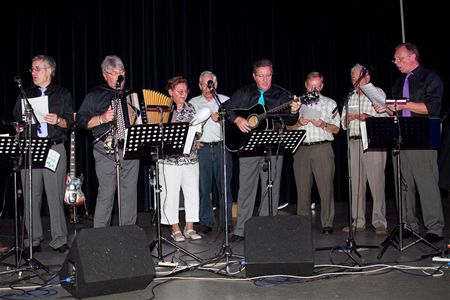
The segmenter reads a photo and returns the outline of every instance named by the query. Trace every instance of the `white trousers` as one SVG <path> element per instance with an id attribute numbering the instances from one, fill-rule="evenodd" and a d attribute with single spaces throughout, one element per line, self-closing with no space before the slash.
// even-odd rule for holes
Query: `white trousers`
<path id="1" fill-rule="evenodd" d="M 161 192 L 160 196 L 161 202 L 161 224 L 171 225 L 179 223 L 180 192 L 180 188 L 182 189 L 184 197 L 185 217 L 186 222 L 199 222 L 199 165 L 198 163 L 186 165 L 169 165 L 159 161 L 159 179 L 161 187 Z"/>

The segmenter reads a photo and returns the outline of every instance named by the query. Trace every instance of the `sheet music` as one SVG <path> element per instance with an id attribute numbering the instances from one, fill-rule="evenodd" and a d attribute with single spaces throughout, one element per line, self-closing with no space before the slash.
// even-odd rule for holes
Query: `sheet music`
<path id="1" fill-rule="evenodd" d="M 33 109 L 37 119 L 40 122 L 47 122 L 44 120 L 44 116 L 49 113 L 48 104 L 48 96 L 39 96 L 41 97 L 29 98 L 28 100 L 30 104 Z M 25 111 L 25 107 L 26 103 L 24 99 L 21 99 L 22 103 L 22 115 L 23 115 Z M 32 124 L 36 124 L 34 119 Z"/>
<path id="2" fill-rule="evenodd" d="M 367 131 L 366 122 L 360 122 L 360 130 L 362 142 L 363 151 L 367 150 L 368 148 L 368 138 Z"/>
<path id="3" fill-rule="evenodd" d="M 185 154 L 189 154 L 191 150 L 194 140 L 196 133 L 202 131 L 202 124 L 196 124 L 198 125 L 189 126 L 189 129 L 187 135 L 186 141 L 183 152 Z"/>
<path id="4" fill-rule="evenodd" d="M 321 115 L 321 112 L 307 105 L 302 105 L 300 109 L 300 115 L 305 118 L 310 120 L 315 119 L 320 119 Z"/>
<path id="5" fill-rule="evenodd" d="M 375 103 L 383 106 L 384 108 L 385 104 L 386 96 L 377 88 L 371 83 L 362 86 L 360 86 L 360 88 L 372 103 Z"/>

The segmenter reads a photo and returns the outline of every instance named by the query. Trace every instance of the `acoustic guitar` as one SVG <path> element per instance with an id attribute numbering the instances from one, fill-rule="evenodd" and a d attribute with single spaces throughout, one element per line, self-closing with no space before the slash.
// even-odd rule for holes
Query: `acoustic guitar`
<path id="1" fill-rule="evenodd" d="M 281 105 L 269 110 L 263 105 L 257 104 L 248 109 L 234 109 L 233 111 L 239 116 L 247 119 L 251 130 L 268 130 L 273 129 L 273 123 L 267 119 L 267 115 L 280 113 L 288 109 L 292 102 L 300 102 L 306 105 L 319 102 L 319 95 L 317 89 L 302 96 L 296 98 Z M 236 152 L 244 147 L 250 137 L 250 133 L 242 132 L 236 124 L 228 122 L 225 127 L 225 140 L 226 148 L 231 152 Z"/>

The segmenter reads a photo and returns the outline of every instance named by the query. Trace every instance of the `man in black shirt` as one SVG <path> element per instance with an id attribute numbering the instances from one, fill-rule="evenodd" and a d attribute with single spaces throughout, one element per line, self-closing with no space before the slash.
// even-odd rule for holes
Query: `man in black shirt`
<path id="1" fill-rule="evenodd" d="M 272 85 L 272 81 L 273 69 L 272 62 L 266 59 L 262 59 L 255 62 L 253 66 L 253 76 L 255 84 L 243 87 L 234 93 L 231 98 L 227 102 L 227 117 L 230 122 L 236 125 L 240 132 L 247 133 L 251 131 L 251 127 L 247 119 L 236 114 L 236 109 L 248 109 L 259 103 L 265 105 L 269 110 L 291 101 L 292 96 L 283 89 Z M 255 204 L 259 178 L 261 181 L 261 200 L 259 210 L 259 215 L 264 216 L 269 215 L 268 193 L 266 187 L 268 175 L 264 172 L 265 156 L 253 156 L 245 157 L 241 156 L 239 160 L 240 171 L 239 178 L 238 206 L 237 215 L 237 223 L 235 227 L 230 241 L 237 241 L 244 236 L 244 225 L 246 221 L 252 217 Z M 272 209 L 274 216 L 277 211 L 279 200 L 283 155 L 271 155 L 271 173 L 273 177 L 272 199 Z M 290 125 L 295 124 L 298 119 L 298 111 L 301 105 L 295 102 L 291 102 L 290 109 L 286 110 L 287 116 L 283 118 L 283 123 Z M 281 129 L 284 125 L 279 118 L 274 118 L 273 129 Z M 226 136 L 227 140 L 238 137 Z"/>
<path id="2" fill-rule="evenodd" d="M 114 118 L 114 112 L 111 103 L 112 100 L 117 98 L 118 93 L 122 93 L 125 85 L 125 68 L 121 59 L 114 55 L 105 57 L 101 65 L 102 71 L 106 84 L 93 88 L 86 96 L 78 112 L 77 116 L 78 126 L 88 129 L 91 129 L 96 140 L 93 151 L 95 162 L 96 173 L 99 183 L 94 219 L 94 227 L 105 227 L 110 225 L 116 187 L 116 173 L 115 169 L 116 165 L 113 151 L 108 151 L 109 142 L 108 131 Z M 123 141 L 119 141 L 119 149 L 121 205 L 121 220 L 119 220 L 119 225 L 130 225 L 136 223 L 137 213 L 137 186 L 139 171 L 139 160 L 123 160 Z"/>
<path id="3" fill-rule="evenodd" d="M 55 250 L 64 253 L 68 250 L 67 241 L 67 227 L 64 212 L 64 202 L 65 180 L 67 165 L 67 156 L 64 142 L 68 140 L 68 130 L 73 124 L 72 96 L 67 89 L 52 83 L 56 69 L 56 63 L 54 59 L 46 55 L 37 55 L 32 60 L 31 74 L 34 85 L 25 90 L 28 99 L 44 96 L 48 96 L 48 109 L 49 113 L 44 116 L 44 121 L 40 123 L 41 127 L 38 132 L 36 124 L 31 126 L 32 137 L 48 137 L 52 143 L 51 149 L 59 153 L 59 159 L 55 172 L 45 168 L 32 170 L 32 196 L 33 206 L 32 217 L 33 223 L 32 246 L 35 251 L 40 251 L 40 242 L 44 239 L 40 214 L 41 209 L 43 186 L 44 184 L 49 211 L 52 241 L 48 244 Z M 23 186 L 25 193 L 25 224 L 28 232 L 28 215 L 29 209 L 28 180 L 27 171 L 23 170 L 21 174 Z M 23 120 L 22 107 L 22 95 L 19 95 L 14 110 L 15 120 Z"/>
<path id="4" fill-rule="evenodd" d="M 429 242 L 437 242 L 443 238 L 444 219 L 440 191 L 438 185 L 439 175 L 437 161 L 437 150 L 400 150 L 402 180 L 404 180 L 406 191 L 402 193 L 405 223 L 417 232 L 419 228 L 416 212 L 416 188 L 419 193 L 422 213 L 427 233 L 425 237 Z M 388 105 L 388 109 L 392 111 L 398 110 L 402 116 L 420 116 L 439 117 L 443 94 L 443 84 L 437 73 L 422 66 L 419 60 L 419 51 L 413 43 L 405 43 L 396 46 L 393 62 L 402 74 L 395 84 L 392 89 L 392 96 L 397 99 L 404 97 L 410 100 L 404 105 Z"/>

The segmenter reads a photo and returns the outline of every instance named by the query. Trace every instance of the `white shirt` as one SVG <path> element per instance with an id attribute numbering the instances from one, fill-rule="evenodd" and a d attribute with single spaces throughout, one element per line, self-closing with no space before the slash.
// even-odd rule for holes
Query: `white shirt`
<path id="1" fill-rule="evenodd" d="M 206 122 L 203 127 L 203 133 L 199 141 L 207 143 L 222 141 L 220 127 L 220 122 L 214 122 L 210 116 Z M 215 99 L 208 100 L 202 95 L 195 97 L 190 99 L 189 101 L 194 107 L 197 112 L 204 107 L 208 108 L 212 112 L 218 112 L 219 107 Z M 218 97 L 221 103 L 225 102 L 230 98 L 224 95 L 218 94 Z"/>

